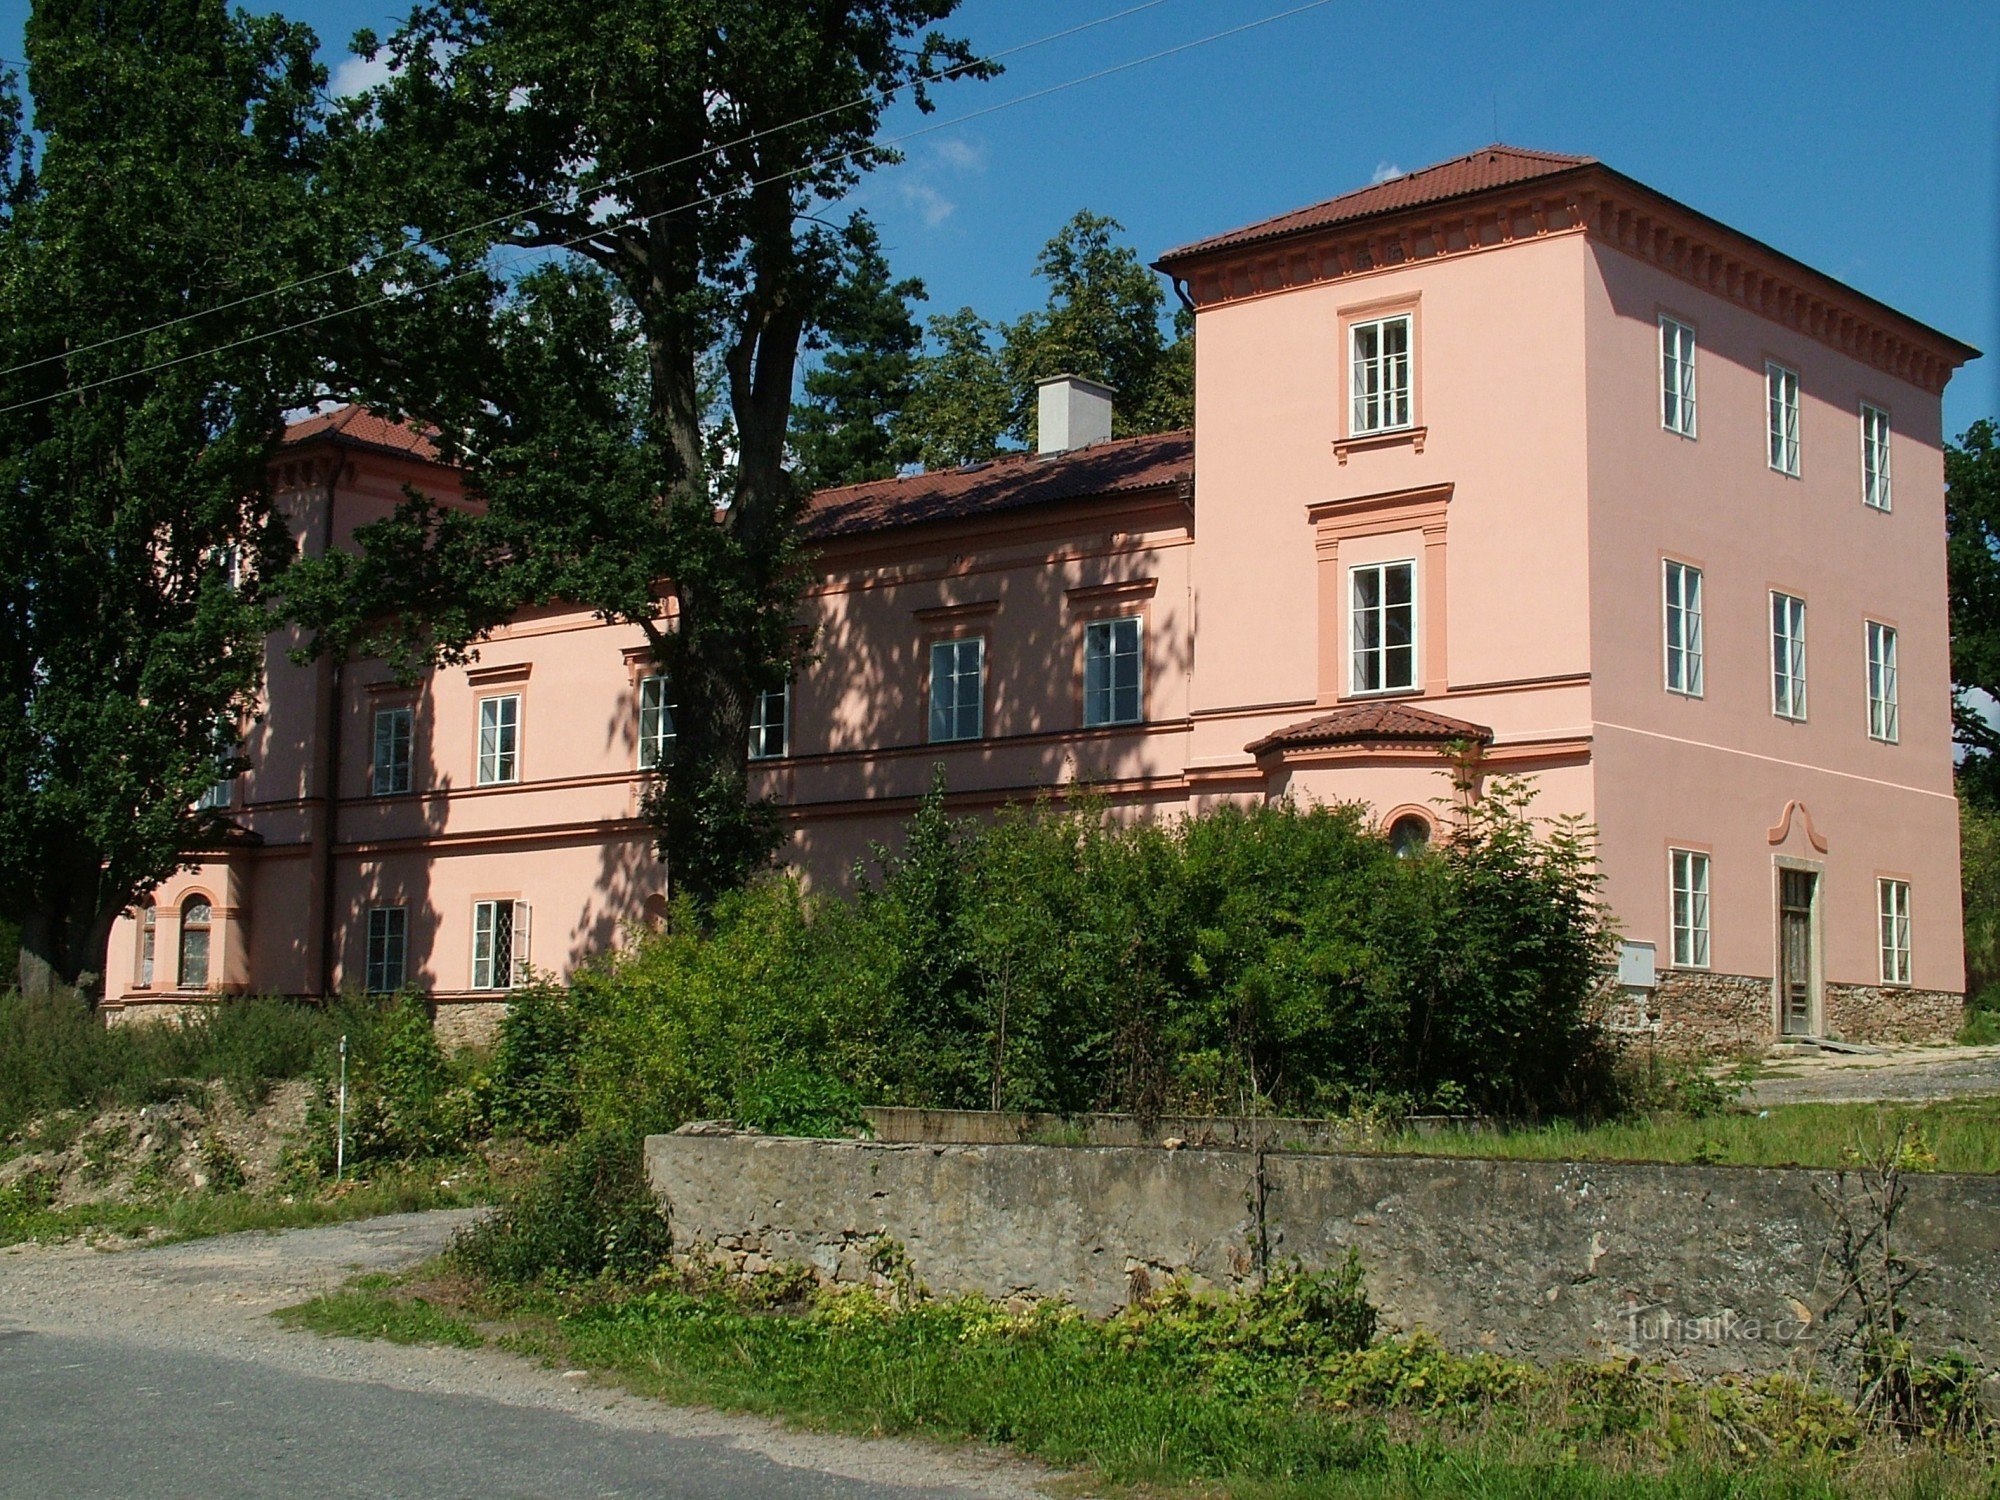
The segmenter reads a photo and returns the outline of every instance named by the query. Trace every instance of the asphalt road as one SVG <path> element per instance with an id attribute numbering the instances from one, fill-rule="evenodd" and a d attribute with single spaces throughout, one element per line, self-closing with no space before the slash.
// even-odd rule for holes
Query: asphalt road
<path id="1" fill-rule="evenodd" d="M 393 1270 L 435 1253 L 464 1215 L 412 1215 L 278 1235 L 242 1235 L 157 1249 L 17 1248 L 0 1253 L 0 1497 L 342 1497 L 770 1497 L 951 1496 L 1030 1500 L 1049 1476 L 994 1452 L 798 1433 L 758 1419 L 662 1406 L 490 1349 L 428 1349 L 323 1337 L 282 1327 L 267 1315 L 366 1270 Z"/>

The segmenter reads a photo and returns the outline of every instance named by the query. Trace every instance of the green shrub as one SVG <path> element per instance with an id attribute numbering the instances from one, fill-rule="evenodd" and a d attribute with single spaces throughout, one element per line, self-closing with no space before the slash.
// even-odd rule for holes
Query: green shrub
<path id="1" fill-rule="evenodd" d="M 345 1165 L 350 1170 L 461 1153 L 487 1134 L 491 1086 L 471 1054 L 448 1057 L 440 1046 L 428 1010 L 420 997 L 405 995 L 386 999 L 349 997 L 332 1010 L 328 1035 L 314 1062 L 317 1086 L 301 1142 L 293 1154 L 293 1167 L 308 1176 L 331 1177 L 335 1172 L 341 1039 L 346 1041 Z"/>
<path id="2" fill-rule="evenodd" d="M 777 1063 L 747 1083 L 740 1092 L 734 1117 L 741 1126 L 771 1134 L 810 1137 L 834 1137 L 854 1133 L 864 1122 L 861 1099 L 853 1088 L 825 1075 L 794 1059 Z"/>
<path id="3" fill-rule="evenodd" d="M 547 1143 L 573 1136 L 580 1123 L 577 1082 L 578 1015 L 567 990 L 551 985 L 538 984 L 515 991 L 500 1025 L 492 1081 L 492 1117 L 495 1128 Z"/>
<path id="4" fill-rule="evenodd" d="M 540 1282 L 564 1283 L 606 1277 L 628 1281 L 646 1275 L 660 1264 L 670 1247 L 667 1222 L 645 1179 L 640 1138 L 626 1131 L 587 1131 L 563 1151 L 538 1180 L 509 1205 L 459 1236 L 450 1253 L 471 1270 L 505 1285 L 522 1286 Z"/>

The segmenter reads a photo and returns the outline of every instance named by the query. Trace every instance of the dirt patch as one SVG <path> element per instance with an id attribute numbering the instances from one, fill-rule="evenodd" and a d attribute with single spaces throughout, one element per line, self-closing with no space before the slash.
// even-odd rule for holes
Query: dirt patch
<path id="1" fill-rule="evenodd" d="M 38 1195 L 58 1209 L 96 1203 L 132 1203 L 174 1192 L 241 1189 L 260 1193 L 277 1189 L 284 1174 L 286 1153 L 303 1129 L 311 1097 L 311 1085 L 294 1079 L 273 1086 L 262 1102 L 248 1108 L 221 1082 L 191 1088 L 185 1096 L 153 1104 L 113 1108 L 91 1115 L 68 1111 L 33 1121 L 0 1151 L 17 1153 L 0 1164 L 0 1188 L 35 1186 Z"/>

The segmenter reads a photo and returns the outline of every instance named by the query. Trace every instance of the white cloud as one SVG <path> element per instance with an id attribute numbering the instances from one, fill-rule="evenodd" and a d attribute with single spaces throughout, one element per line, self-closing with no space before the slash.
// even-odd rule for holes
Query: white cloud
<path id="1" fill-rule="evenodd" d="M 934 143 L 933 153 L 938 162 L 954 171 L 970 174 L 984 171 L 987 163 L 987 152 L 985 146 L 955 138 L 948 138 Z"/>
<path id="2" fill-rule="evenodd" d="M 1378 185 L 1406 175 L 1405 171 L 1397 164 L 1385 159 L 1379 162 L 1371 178 L 1371 183 Z"/>
<path id="3" fill-rule="evenodd" d="M 393 74 L 386 49 L 371 59 L 350 55 L 334 68 L 330 82 L 331 92 L 337 97 L 348 97 L 360 94 L 388 82 Z"/>
<path id="4" fill-rule="evenodd" d="M 928 183 L 918 180 L 906 180 L 898 184 L 899 191 L 905 203 L 917 210 L 927 228 L 939 228 L 955 211 L 957 205 Z"/>

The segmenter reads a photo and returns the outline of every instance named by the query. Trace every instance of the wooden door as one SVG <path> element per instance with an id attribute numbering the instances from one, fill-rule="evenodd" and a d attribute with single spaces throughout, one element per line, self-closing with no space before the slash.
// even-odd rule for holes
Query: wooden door
<path id="1" fill-rule="evenodd" d="M 1785 1035 L 1810 1035 L 1813 1027 L 1814 899 L 1817 877 L 1813 872 L 1781 869 L 1779 955 L 1782 1009 L 1782 1030 Z"/>

